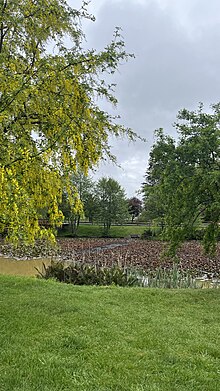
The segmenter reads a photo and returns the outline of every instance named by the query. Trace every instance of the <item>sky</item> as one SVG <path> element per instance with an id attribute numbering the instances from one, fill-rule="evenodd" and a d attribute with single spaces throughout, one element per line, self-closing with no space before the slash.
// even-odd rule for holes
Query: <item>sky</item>
<path id="1" fill-rule="evenodd" d="M 106 110 L 116 115 L 120 115 L 122 124 L 131 128 L 142 137 L 146 138 L 146 142 L 137 141 L 131 144 L 125 139 L 121 140 L 110 139 L 112 153 L 116 155 L 119 167 L 110 163 L 102 163 L 93 175 L 95 180 L 103 176 L 111 177 L 117 180 L 126 191 L 128 197 L 137 196 L 137 192 L 141 187 L 147 167 L 149 155 L 154 139 L 154 131 L 159 128 L 164 128 L 165 132 L 176 137 L 176 133 L 173 124 L 180 109 L 196 110 L 199 102 L 203 102 L 206 110 L 210 110 L 210 105 L 220 101 L 220 0 L 214 0 L 151 0 L 92 0 L 88 6 L 88 11 L 95 16 L 96 22 L 87 22 L 82 26 L 87 37 L 87 46 L 99 50 L 111 41 L 115 26 L 121 26 L 127 52 L 134 53 L 136 59 L 130 59 L 129 62 L 121 65 L 111 81 L 117 84 L 115 94 L 118 100 L 118 108 L 113 111 L 112 106 L 105 106 Z M 81 4 L 81 0 L 68 0 L 69 4 L 75 8 Z"/>

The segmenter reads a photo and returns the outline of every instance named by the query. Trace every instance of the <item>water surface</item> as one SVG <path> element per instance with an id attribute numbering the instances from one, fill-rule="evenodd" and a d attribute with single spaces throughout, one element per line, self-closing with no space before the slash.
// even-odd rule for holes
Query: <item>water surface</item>
<path id="1" fill-rule="evenodd" d="M 12 258 L 8 258 L 0 256 L 0 274 L 8 275 L 27 276 L 34 276 L 38 274 L 36 268 L 42 271 L 43 263 L 48 266 L 51 262 L 51 259 L 48 258 L 44 259 L 43 258 L 26 260 L 17 260 Z"/>

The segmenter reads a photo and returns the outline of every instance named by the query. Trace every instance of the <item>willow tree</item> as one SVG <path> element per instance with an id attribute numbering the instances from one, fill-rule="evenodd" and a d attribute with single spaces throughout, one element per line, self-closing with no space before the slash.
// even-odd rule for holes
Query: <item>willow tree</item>
<path id="1" fill-rule="evenodd" d="M 84 35 L 81 28 L 83 18 L 91 18 L 86 11 L 86 3 L 83 3 L 80 10 L 70 8 L 65 0 L 0 0 L 0 78 L 1 82 L 0 103 L 0 232 L 7 230 L 8 237 L 12 240 L 24 240 L 30 242 L 39 237 L 53 235 L 50 231 L 40 228 L 38 221 L 41 216 L 41 211 L 46 209 L 51 227 L 61 224 L 63 216 L 58 207 L 61 200 L 63 187 L 69 194 L 74 209 L 81 208 L 76 194 L 72 194 L 69 182 L 70 174 L 76 171 L 78 166 L 85 173 L 99 161 L 105 153 L 111 157 L 108 141 L 109 133 L 118 136 L 126 133 L 131 139 L 135 135 L 129 130 L 117 124 L 114 117 L 100 109 L 97 103 L 100 97 L 105 98 L 114 105 L 117 103 L 112 86 L 105 83 L 105 73 L 114 74 L 120 62 L 127 59 L 131 55 L 126 54 L 119 30 L 115 31 L 112 42 L 100 52 L 83 49 Z M 68 48 L 64 45 L 68 41 Z"/>

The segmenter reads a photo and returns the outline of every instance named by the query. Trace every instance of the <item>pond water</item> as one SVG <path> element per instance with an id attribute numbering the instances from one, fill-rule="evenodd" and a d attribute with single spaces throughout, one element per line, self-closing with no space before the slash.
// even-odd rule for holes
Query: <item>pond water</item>
<path id="1" fill-rule="evenodd" d="M 43 269 L 43 262 L 47 266 L 51 264 L 51 258 L 40 258 L 24 260 L 17 259 L 0 256 L 0 274 L 8 275 L 27 276 L 34 276 L 38 275 L 36 268 L 41 272 Z M 199 288 L 209 288 L 216 287 L 220 288 L 220 280 L 213 280 L 207 279 L 204 275 L 195 279 L 196 286 Z"/>
<path id="2" fill-rule="evenodd" d="M 0 257 L 0 274 L 10 275 L 25 276 L 35 276 L 38 274 L 36 269 L 35 268 L 39 269 L 41 272 L 43 265 L 43 263 L 48 266 L 51 262 L 51 259 L 48 258 L 44 259 L 39 259 L 21 260 L 11 259 L 13 258 Z"/>

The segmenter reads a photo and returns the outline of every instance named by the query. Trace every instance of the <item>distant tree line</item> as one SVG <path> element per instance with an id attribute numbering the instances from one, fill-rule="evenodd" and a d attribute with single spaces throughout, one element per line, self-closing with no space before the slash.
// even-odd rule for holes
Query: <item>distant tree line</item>
<path id="1" fill-rule="evenodd" d="M 135 197 L 128 199 L 127 200 L 125 191 L 121 185 L 115 179 L 107 177 L 103 177 L 96 182 L 82 172 L 80 172 L 71 176 L 72 190 L 72 194 L 77 193 L 79 198 L 80 204 L 77 212 L 71 208 L 72 202 L 69 198 L 69 193 L 64 191 L 60 208 L 66 220 L 71 226 L 72 235 L 76 235 L 81 218 L 87 219 L 91 223 L 98 223 L 103 225 L 104 229 L 104 234 L 108 235 L 112 224 L 122 224 L 128 221 L 133 223 L 140 214 L 142 210 L 142 201 Z"/>

